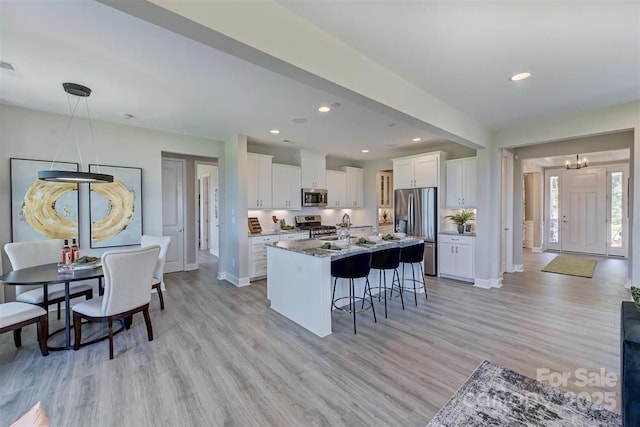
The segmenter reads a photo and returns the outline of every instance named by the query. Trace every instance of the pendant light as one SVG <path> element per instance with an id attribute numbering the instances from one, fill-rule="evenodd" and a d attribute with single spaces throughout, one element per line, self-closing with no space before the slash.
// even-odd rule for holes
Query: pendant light
<path id="1" fill-rule="evenodd" d="M 76 146 L 80 163 L 80 171 L 53 170 L 57 159 L 57 154 L 49 170 L 38 171 L 38 179 L 51 182 L 74 183 L 109 183 L 113 182 L 113 175 L 99 173 L 83 172 L 84 167 L 78 141 L 76 140 Z M 87 99 L 91 93 L 91 89 L 85 86 L 73 83 L 62 83 L 63 88 L 68 95 L 72 95 L 77 98 L 74 106 L 71 109 L 71 103 L 69 99 L 71 115 L 64 132 L 62 142 L 75 116 L 80 100 L 84 98 L 86 107 L 91 137 L 92 148 L 94 145 L 94 140 L 93 129 Z"/>
<path id="2" fill-rule="evenodd" d="M 579 169 L 583 168 L 588 167 L 588 159 L 585 157 L 580 158 L 578 154 L 576 156 L 576 164 L 572 165 L 570 161 L 568 159 L 565 163 L 565 168 L 568 169 Z"/>

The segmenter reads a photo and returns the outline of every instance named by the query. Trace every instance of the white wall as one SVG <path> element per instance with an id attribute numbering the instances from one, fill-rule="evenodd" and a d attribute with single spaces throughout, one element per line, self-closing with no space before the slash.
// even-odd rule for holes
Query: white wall
<path id="1" fill-rule="evenodd" d="M 74 123 L 78 123 L 78 134 L 85 163 L 95 163 L 96 154 L 100 164 L 119 166 L 142 167 L 143 233 L 162 235 L 161 152 L 181 153 L 195 156 L 220 157 L 221 143 L 216 141 L 97 121 L 93 121 L 95 140 L 95 151 L 91 146 L 87 123 L 85 119 L 74 118 Z M 0 224 L 0 243 L 3 245 L 11 240 L 10 209 L 10 183 L 9 168 L 10 158 L 20 158 L 50 160 L 54 158 L 56 151 L 60 148 L 59 161 L 79 162 L 73 141 L 68 134 L 62 147 L 62 135 L 68 119 L 66 116 L 2 105 L 0 109 L 0 162 L 4 166 L 0 174 Z M 89 251 L 88 186 L 80 185 L 80 246 L 85 251 L 97 253 L 102 251 Z M 10 266 L 3 252 L 4 270 L 8 271 Z"/>

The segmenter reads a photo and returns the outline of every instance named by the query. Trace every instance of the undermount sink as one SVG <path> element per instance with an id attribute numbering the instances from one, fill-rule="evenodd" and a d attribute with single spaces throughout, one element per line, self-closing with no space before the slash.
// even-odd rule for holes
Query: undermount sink
<path id="1" fill-rule="evenodd" d="M 318 240 L 327 241 L 335 241 L 339 240 L 339 237 L 337 236 L 324 236 L 326 237 L 321 237 L 317 238 Z"/>

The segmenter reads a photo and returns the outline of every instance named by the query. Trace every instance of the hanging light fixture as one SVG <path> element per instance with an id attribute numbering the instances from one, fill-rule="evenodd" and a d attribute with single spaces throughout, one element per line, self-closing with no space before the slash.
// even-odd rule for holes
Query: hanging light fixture
<path id="1" fill-rule="evenodd" d="M 568 159 L 565 163 L 565 168 L 568 169 L 580 169 L 588 166 L 588 159 L 585 157 L 580 158 L 580 157 L 577 153 L 576 158 L 576 164 L 572 165 L 570 161 Z"/>
<path id="2" fill-rule="evenodd" d="M 57 159 L 57 152 L 50 169 L 38 172 L 38 179 L 51 182 L 74 183 L 109 183 L 113 182 L 113 175 L 99 173 L 83 172 L 84 167 L 80 150 L 79 144 L 76 137 L 76 147 L 80 161 L 80 171 L 53 170 Z M 72 95 L 77 98 L 74 106 L 72 108 L 70 98 L 69 103 L 71 112 L 71 116 L 64 131 L 62 140 L 63 140 L 72 122 L 81 99 L 84 97 L 91 136 L 92 147 L 94 147 L 94 140 L 93 129 L 87 99 L 91 93 L 91 89 L 85 86 L 73 83 L 62 83 L 63 88 L 68 95 Z"/>

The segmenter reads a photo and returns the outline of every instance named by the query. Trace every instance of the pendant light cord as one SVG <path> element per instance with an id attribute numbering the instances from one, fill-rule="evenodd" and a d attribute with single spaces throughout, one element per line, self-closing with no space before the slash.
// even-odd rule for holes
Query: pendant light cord
<path id="1" fill-rule="evenodd" d="M 74 118 L 80 99 L 78 98 L 74 107 L 72 109 L 71 102 L 71 98 L 67 95 L 70 113 L 71 115 L 67 123 L 63 133 L 61 142 L 58 146 L 57 150 L 49 170 L 54 170 L 56 162 L 58 158 L 61 148 L 64 144 L 64 140 Z M 81 158 L 80 154 L 76 135 L 76 147 Z"/>

